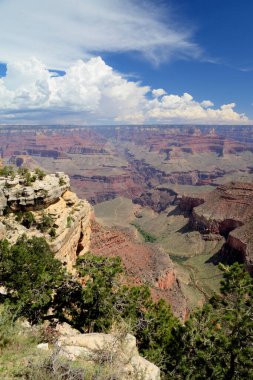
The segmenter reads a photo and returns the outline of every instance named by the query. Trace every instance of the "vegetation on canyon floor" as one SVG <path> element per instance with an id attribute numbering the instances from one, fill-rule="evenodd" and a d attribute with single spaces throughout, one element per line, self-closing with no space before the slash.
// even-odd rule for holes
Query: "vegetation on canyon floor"
<path id="1" fill-rule="evenodd" d="M 143 229 L 142 230 L 141 226 L 135 223 L 131 223 L 131 225 L 133 225 L 137 230 L 143 238 L 144 240 L 144 242 L 150 243 L 154 243 L 157 239 L 157 238 Z"/>
<path id="2" fill-rule="evenodd" d="M 36 337 L 23 338 L 16 333 L 20 317 L 24 317 L 34 325 L 40 325 L 44 320 L 66 322 L 82 332 L 107 332 L 116 324 L 123 322 L 136 337 L 139 350 L 147 359 L 157 364 L 162 370 L 165 379 L 232 379 L 253 378 L 253 369 L 251 360 L 253 353 L 253 300 L 253 280 L 238 263 L 229 267 L 221 266 L 224 276 L 221 287 L 221 295 L 211 299 L 202 309 L 193 313 L 185 324 L 180 323 L 172 314 L 169 306 L 163 301 L 153 302 L 148 288 L 144 286 L 127 286 L 122 283 L 123 270 L 119 258 L 107 258 L 94 256 L 89 253 L 79 258 L 76 265 L 77 277 L 73 278 L 63 268 L 60 262 L 54 258 L 44 238 L 28 238 L 24 236 L 11 246 L 6 240 L 0 241 L 0 285 L 5 287 L 6 294 L 1 293 L 0 336 L 0 348 L 3 358 L 11 346 L 26 347 L 25 354 Z M 29 375 L 22 375 L 27 367 L 27 362 L 20 373 L 12 376 L 27 379 Z M 23 343 L 16 341 L 24 339 Z"/>

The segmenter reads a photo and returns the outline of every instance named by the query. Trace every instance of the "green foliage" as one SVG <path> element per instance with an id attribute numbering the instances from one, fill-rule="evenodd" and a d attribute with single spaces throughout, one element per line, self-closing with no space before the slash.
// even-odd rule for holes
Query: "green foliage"
<path id="1" fill-rule="evenodd" d="M 145 242 L 154 243 L 157 239 L 156 237 L 145 231 L 137 224 L 133 223 L 131 223 L 138 231 L 142 236 L 143 237 Z"/>
<path id="2" fill-rule="evenodd" d="M 83 379 L 91 380 L 95 379 L 89 368 L 85 368 L 85 366 L 81 366 L 79 367 L 74 363 L 69 360 L 61 358 L 55 352 L 49 357 L 47 357 L 43 360 L 39 362 L 30 362 L 27 367 L 23 369 L 20 374 L 23 379 L 30 380 L 85 380 Z"/>
<path id="3" fill-rule="evenodd" d="M 30 211 L 21 214 L 21 218 L 20 223 L 21 221 L 22 225 L 29 229 L 31 226 L 35 225 L 36 222 L 33 213 Z M 20 218 L 20 213 L 17 218 L 16 216 L 16 221 L 18 217 L 19 220 Z"/>
<path id="4" fill-rule="evenodd" d="M 59 180 L 59 184 L 60 186 L 64 186 L 66 183 L 63 177 L 60 177 Z"/>
<path id="5" fill-rule="evenodd" d="M 166 362 L 167 352 L 171 338 L 171 330 L 179 323 L 172 314 L 169 306 L 163 300 L 156 303 L 153 302 L 148 287 L 144 286 L 128 287 L 119 283 L 119 276 L 122 271 L 121 263 L 119 258 L 113 258 L 97 257 L 90 254 L 86 254 L 79 258 L 77 264 L 77 270 L 83 281 L 83 288 L 79 282 L 71 280 L 65 282 L 57 290 L 54 301 L 54 312 L 62 320 L 66 320 L 80 330 L 86 332 L 107 332 L 115 321 L 125 320 L 127 324 L 131 326 L 131 330 L 137 338 L 138 346 L 141 352 L 148 358 L 153 360 L 161 366 L 166 367 Z"/>
<path id="6" fill-rule="evenodd" d="M 57 237 L 56 236 L 56 229 L 53 227 L 52 227 L 49 232 L 49 235 L 53 238 Z"/>
<path id="7" fill-rule="evenodd" d="M 170 353 L 171 359 L 171 363 L 176 362 L 175 367 L 171 369 L 171 378 L 177 379 L 253 379 L 253 367 L 252 363 L 253 351 L 253 281 L 249 274 L 244 271 L 243 267 L 236 263 L 230 267 L 221 266 L 224 273 L 224 277 L 221 288 L 221 297 L 212 298 L 202 309 L 194 313 L 184 327 L 177 330 L 174 335 L 174 351 Z"/>
<path id="8" fill-rule="evenodd" d="M 41 232 L 45 232 L 49 230 L 53 225 L 54 223 L 52 217 L 50 215 L 43 213 L 42 216 L 40 223 L 38 224 L 38 228 Z"/>
<path id="9" fill-rule="evenodd" d="M 12 247 L 6 240 L 0 241 L 0 284 L 6 287 L 8 291 L 8 300 L 15 311 L 17 316 L 21 315 L 24 316 L 34 323 L 38 322 L 46 315 L 47 311 L 52 304 L 54 290 L 63 280 L 64 276 L 64 272 L 59 261 L 54 258 L 46 241 L 42 238 L 37 238 L 27 239 L 24 235 Z"/>
<path id="10" fill-rule="evenodd" d="M 35 170 L 35 174 L 36 174 L 39 180 L 43 180 L 43 179 L 46 175 L 44 171 L 39 168 L 36 168 Z"/>
<path id="11" fill-rule="evenodd" d="M 85 328 L 89 331 L 107 331 L 111 325 L 115 315 L 113 306 L 115 298 L 114 290 L 114 286 L 116 282 L 117 275 L 122 272 L 121 262 L 118 257 L 114 258 L 97 257 L 90 254 L 86 254 L 78 259 L 77 264 L 77 269 L 81 277 L 85 278 L 85 285 L 83 289 L 83 308 L 85 311 Z"/>
<path id="12" fill-rule="evenodd" d="M 0 176 L 9 177 L 10 175 L 13 179 L 13 177 L 15 174 L 14 170 L 12 166 L 5 166 L 1 168 L 0 169 Z"/>
<path id="13" fill-rule="evenodd" d="M 151 297 L 149 287 L 121 285 L 122 266 L 119 258 L 98 257 L 88 253 L 77 259 L 75 279 L 66 274 L 58 260 L 54 259 L 45 240 L 40 238 L 27 239 L 24 235 L 13 247 L 6 240 L 0 241 L 0 284 L 6 287 L 7 295 L 2 297 L 2 302 L 10 308 L 14 317 L 25 316 L 31 323 L 36 323 L 46 318 L 56 318 L 61 322 L 66 321 L 83 332 L 108 332 L 115 323 L 125 322 L 136 337 L 139 350 L 146 358 L 155 363 L 163 370 L 165 379 L 253 379 L 252 359 L 253 355 L 253 280 L 238 263 L 230 267 L 222 266 L 224 277 L 221 286 L 221 295 L 211 299 L 202 309 L 194 312 L 184 326 L 172 315 L 170 308 L 164 301 L 154 302 Z M 0 346 L 4 347 L 11 340 L 6 330 L 11 331 L 12 322 L 5 318 L 0 319 Z"/>
<path id="14" fill-rule="evenodd" d="M 28 186 L 29 186 L 38 179 L 41 180 L 45 177 L 46 174 L 39 168 L 36 168 L 33 175 L 28 168 L 23 167 L 19 167 L 17 172 L 25 181 L 25 185 Z"/>
<path id="15" fill-rule="evenodd" d="M 0 312 L 0 352 L 8 345 L 13 341 L 15 333 L 16 333 L 12 314 L 7 308 L 1 307 Z"/>
<path id="16" fill-rule="evenodd" d="M 24 176 L 24 182 L 25 186 L 30 186 L 32 183 L 32 176 L 30 172 L 26 172 L 26 174 Z"/>
<path id="17" fill-rule="evenodd" d="M 67 228 L 70 228 L 73 221 L 73 218 L 70 216 L 68 216 L 67 219 L 67 226 L 66 224 Z"/>
<path id="18" fill-rule="evenodd" d="M 19 212 L 17 212 L 15 219 L 16 221 L 21 223 L 23 218 L 23 214 L 20 210 Z"/>
<path id="19" fill-rule="evenodd" d="M 20 176 L 23 177 L 29 172 L 28 168 L 24 167 L 19 167 L 17 171 Z"/>

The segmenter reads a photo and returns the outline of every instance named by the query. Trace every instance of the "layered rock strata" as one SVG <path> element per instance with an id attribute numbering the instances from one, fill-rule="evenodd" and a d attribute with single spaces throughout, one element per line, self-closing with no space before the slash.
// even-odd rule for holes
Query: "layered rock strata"
<path id="1" fill-rule="evenodd" d="M 235 183 L 233 182 L 226 185 L 220 186 L 208 195 L 204 203 L 193 209 L 192 214 L 192 223 L 194 227 L 207 234 L 219 234 L 223 236 L 227 239 L 226 244 L 224 248 L 226 253 L 239 257 L 245 262 L 249 271 L 253 273 L 253 240 L 252 236 L 253 218 L 253 183 Z"/>
<path id="2" fill-rule="evenodd" d="M 2 214 L 7 206 L 13 211 L 19 211 L 40 210 L 56 202 L 67 189 L 69 189 L 70 185 L 69 177 L 61 172 L 54 174 L 50 174 L 41 179 L 36 179 L 35 181 L 28 184 L 24 176 L 17 175 L 13 178 L 9 177 L 0 177 L 0 214 Z M 31 173 L 31 177 L 36 174 Z"/>
<path id="3" fill-rule="evenodd" d="M 47 175 L 41 180 L 37 180 L 28 186 L 24 184 L 22 179 L 19 175 L 12 179 L 2 179 L 2 186 L 0 189 L 1 200 L 0 205 L 2 215 L 8 209 L 8 214 L 0 217 L 0 232 L 1 238 L 7 238 L 10 242 L 15 243 L 18 238 L 24 234 L 30 237 L 34 236 L 41 237 L 45 237 L 52 251 L 59 260 L 66 266 L 69 271 L 72 271 L 76 261 L 77 256 L 83 254 L 89 249 L 91 229 L 90 227 L 93 216 L 93 212 L 92 208 L 88 202 L 84 200 L 79 200 L 77 196 L 69 190 L 69 178 L 61 172 L 56 174 Z M 33 221 L 29 228 L 22 223 L 17 215 L 21 216 L 28 211 L 33 215 Z M 46 230 L 41 232 L 39 227 L 42 221 L 46 217 L 51 222 Z"/>
<path id="4" fill-rule="evenodd" d="M 93 221 L 92 224 L 92 229 L 90 250 L 93 254 L 109 257 L 120 256 L 127 275 L 127 283 L 137 285 L 146 284 L 150 287 L 154 299 L 165 299 L 172 307 L 173 313 L 184 321 L 188 312 L 185 298 L 182 293 L 180 285 L 177 280 L 173 263 L 167 254 L 160 250 L 158 246 L 153 244 L 141 244 L 136 242 L 134 236 L 130 236 L 129 233 L 116 229 L 104 227 Z"/>

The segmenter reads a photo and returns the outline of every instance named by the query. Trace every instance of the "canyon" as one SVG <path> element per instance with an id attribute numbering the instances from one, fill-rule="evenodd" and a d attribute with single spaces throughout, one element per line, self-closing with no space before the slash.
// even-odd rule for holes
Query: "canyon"
<path id="1" fill-rule="evenodd" d="M 174 312 L 181 320 L 185 320 L 188 312 L 185 298 L 182 293 L 180 285 L 177 280 L 173 263 L 167 254 L 149 244 L 139 242 L 128 232 L 117 229 L 103 227 L 95 219 L 93 208 L 86 200 L 80 200 L 75 193 L 71 191 L 69 177 L 61 172 L 45 175 L 41 178 L 36 177 L 36 171 L 30 173 L 33 180 L 30 184 L 26 183 L 25 174 L 18 172 L 9 176 L 0 176 L 0 227 L 1 239 L 6 239 L 13 244 L 24 234 L 30 238 L 34 236 L 45 238 L 56 258 L 60 260 L 69 272 L 75 274 L 75 266 L 77 258 L 89 251 L 94 254 L 110 257 L 117 256 L 121 258 L 125 273 L 124 281 L 132 285 L 147 284 L 150 288 L 154 299 L 164 299 L 171 305 Z"/>
<path id="2" fill-rule="evenodd" d="M 146 190 L 162 184 L 205 186 L 214 186 L 234 180 L 243 182 L 253 181 L 253 152 L 252 127 L 242 126 L 203 126 L 199 127 L 189 126 L 103 126 L 99 127 L 67 126 L 8 126 L 8 128 L 0 127 L 0 153 L 3 162 L 13 164 L 18 166 L 25 165 L 31 168 L 39 166 L 50 173 L 60 171 L 64 172 L 70 176 L 72 187 L 79 197 L 87 199 L 90 203 L 95 204 L 121 196 L 125 196 L 132 199 Z"/>
<path id="3" fill-rule="evenodd" d="M 251 200 L 253 177 L 253 139 L 251 126 L 89 126 L 61 126 L 10 126 L 0 128 L 0 150 L 2 163 L 32 170 L 39 166 L 53 178 L 51 173 L 57 173 L 54 181 L 65 172 L 71 180 L 65 179 L 66 186 L 56 190 L 62 192 L 53 204 L 49 196 L 41 200 L 42 188 L 22 196 L 21 203 L 16 201 L 15 183 L 8 183 L 10 193 L 9 204 L 15 212 L 20 207 L 30 209 L 40 217 L 42 211 L 34 209 L 41 203 L 55 221 L 56 239 L 47 236 L 52 249 L 71 271 L 77 255 L 90 250 L 97 255 L 120 256 L 127 274 L 127 282 L 135 284 L 149 284 L 154 299 L 163 298 L 172 305 L 173 312 L 182 319 L 187 318 L 188 312 L 218 291 L 221 274 L 216 264 L 220 261 L 230 262 L 237 260 L 244 262 L 248 270 L 252 273 L 252 227 Z M 154 236 L 154 242 L 146 243 L 139 230 Z M 71 221 L 66 234 L 60 226 L 66 226 L 70 217 Z M 94 206 L 95 216 L 90 205 Z"/>

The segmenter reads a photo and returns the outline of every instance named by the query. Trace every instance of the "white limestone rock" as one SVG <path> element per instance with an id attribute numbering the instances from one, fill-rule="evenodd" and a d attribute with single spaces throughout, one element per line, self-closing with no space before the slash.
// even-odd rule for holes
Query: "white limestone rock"
<path id="1" fill-rule="evenodd" d="M 159 368 L 139 355 L 136 344 L 136 338 L 128 333 L 124 338 L 110 334 L 93 333 L 89 334 L 83 334 L 68 336 L 61 336 L 58 340 L 56 344 L 59 350 L 59 355 L 67 358 L 70 360 L 74 360 L 81 359 L 85 361 L 96 363 L 98 362 L 109 363 L 111 367 L 115 369 L 122 380 L 160 380 L 160 372 Z"/>

